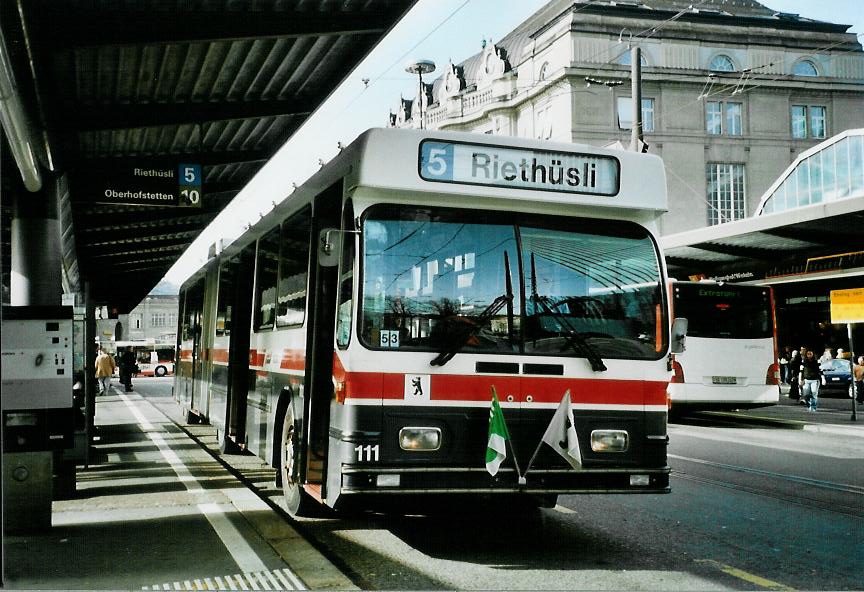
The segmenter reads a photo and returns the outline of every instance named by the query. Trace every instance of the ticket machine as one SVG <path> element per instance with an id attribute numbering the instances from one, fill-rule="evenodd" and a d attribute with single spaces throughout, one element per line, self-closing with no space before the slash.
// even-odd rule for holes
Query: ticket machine
<path id="1" fill-rule="evenodd" d="M 50 527 L 54 464 L 54 459 L 73 446 L 75 422 L 73 410 L 73 342 L 72 337 L 73 307 L 19 306 L 3 306 L 2 311 L 2 378 L 3 462 L 3 487 L 5 510 L 5 528 L 10 531 L 27 530 Z"/>

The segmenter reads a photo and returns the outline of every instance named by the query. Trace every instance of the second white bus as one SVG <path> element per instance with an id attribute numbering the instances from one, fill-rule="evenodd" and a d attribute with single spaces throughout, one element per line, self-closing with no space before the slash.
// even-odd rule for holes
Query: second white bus
<path id="1" fill-rule="evenodd" d="M 777 363 L 776 332 L 772 291 L 770 287 L 752 286 L 702 281 L 698 282 L 674 281 L 671 288 L 673 316 L 689 319 L 685 352 L 673 355 L 673 377 L 669 388 L 673 411 L 740 409 L 773 405 L 779 402 L 779 367 Z"/>

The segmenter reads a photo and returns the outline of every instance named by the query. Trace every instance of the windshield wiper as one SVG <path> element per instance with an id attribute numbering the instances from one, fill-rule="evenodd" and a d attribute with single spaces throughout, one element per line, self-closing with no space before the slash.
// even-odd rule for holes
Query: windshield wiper
<path id="1" fill-rule="evenodd" d="M 531 253 L 531 285 L 532 291 L 531 298 L 544 311 L 553 317 L 565 328 L 566 332 L 561 334 L 567 344 L 577 353 L 585 357 L 591 365 L 592 371 L 598 372 L 607 370 L 606 366 L 596 349 L 589 343 L 581 332 L 577 331 L 568 318 L 553 306 L 549 304 L 548 296 L 540 296 L 536 289 L 536 274 L 534 254 Z"/>
<path id="2" fill-rule="evenodd" d="M 463 324 L 460 330 L 456 332 L 451 342 L 429 363 L 433 366 L 442 366 L 452 359 L 482 327 L 506 305 L 509 327 L 508 334 L 512 336 L 513 314 L 513 298 L 512 283 L 510 277 L 510 269 L 508 253 L 504 251 L 505 281 L 506 293 L 495 298 L 479 315 L 471 318 L 472 324 Z"/>
<path id="3" fill-rule="evenodd" d="M 561 334 L 567 344 L 577 353 L 584 356 L 590 364 L 593 371 L 597 372 L 608 370 L 606 366 L 596 349 L 587 341 L 583 334 L 575 329 L 568 318 L 552 306 L 549 305 L 547 297 L 538 295 L 534 299 L 546 313 L 554 317 L 567 331 Z"/>

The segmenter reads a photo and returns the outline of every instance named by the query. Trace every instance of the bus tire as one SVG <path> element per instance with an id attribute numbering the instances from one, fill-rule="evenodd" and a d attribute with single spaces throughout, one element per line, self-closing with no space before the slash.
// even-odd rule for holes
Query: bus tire
<path id="1" fill-rule="evenodd" d="M 297 429 L 292 405 L 288 403 L 283 420 L 280 449 L 280 472 L 281 484 L 288 512 L 292 516 L 298 517 L 314 515 L 317 504 L 302 487 L 296 469 L 296 464 L 299 458 L 299 435 Z"/>
<path id="2" fill-rule="evenodd" d="M 167 375 L 167 368 L 164 366 L 157 366 L 154 371 L 155 376 L 158 377 L 163 377 Z"/>

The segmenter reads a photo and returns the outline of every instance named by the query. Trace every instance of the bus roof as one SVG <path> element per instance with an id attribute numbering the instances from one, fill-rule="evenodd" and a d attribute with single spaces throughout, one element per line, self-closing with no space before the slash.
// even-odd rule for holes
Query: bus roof
<path id="1" fill-rule="evenodd" d="M 665 173 L 662 160 L 654 155 L 590 146 L 475 133 L 373 128 L 361 135 L 355 143 L 362 152 L 361 165 L 353 181 L 358 186 L 422 192 L 450 193 L 483 198 L 526 200 L 655 212 L 659 215 L 668 208 Z"/>
<path id="2" fill-rule="evenodd" d="M 668 209 L 664 163 L 658 156 L 579 144 L 561 143 L 513 137 L 460 132 L 390 128 L 373 128 L 366 131 L 287 197 L 275 196 L 276 206 L 230 244 L 221 249 L 226 256 L 235 254 L 280 223 L 284 218 L 310 201 L 322 191 L 345 177 L 349 190 L 364 187 L 403 193 L 452 194 L 518 202 L 541 202 L 614 209 L 634 216 L 656 218 Z M 184 282 L 183 289 L 198 280 L 208 267 L 204 264 Z"/>

